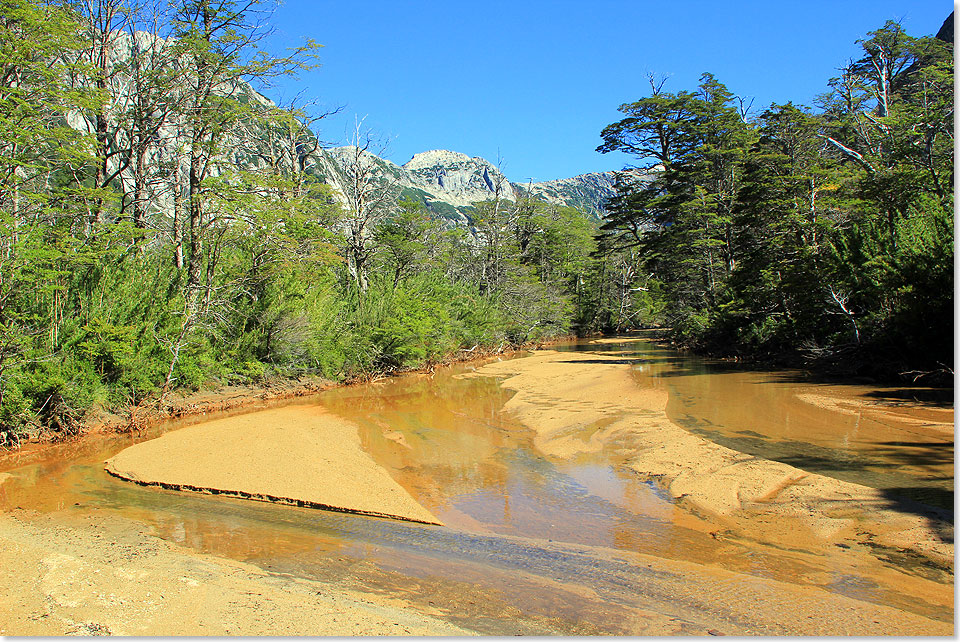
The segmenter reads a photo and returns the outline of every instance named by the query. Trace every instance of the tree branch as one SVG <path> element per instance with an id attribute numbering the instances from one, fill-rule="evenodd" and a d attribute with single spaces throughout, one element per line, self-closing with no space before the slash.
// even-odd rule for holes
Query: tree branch
<path id="1" fill-rule="evenodd" d="M 869 163 L 864 158 L 861 154 L 843 144 L 831 137 L 820 134 L 818 134 L 819 137 L 824 139 L 835 147 L 845 156 L 856 162 L 868 172 L 872 177 L 876 172 L 875 168 Z"/>

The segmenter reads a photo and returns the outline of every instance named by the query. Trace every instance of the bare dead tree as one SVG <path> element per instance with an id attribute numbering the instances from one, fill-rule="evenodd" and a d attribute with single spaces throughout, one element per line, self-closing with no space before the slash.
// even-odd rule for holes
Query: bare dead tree
<path id="1" fill-rule="evenodd" d="M 375 224 L 390 215 L 396 206 L 399 189 L 396 178 L 381 171 L 376 159 L 385 153 L 388 144 L 383 138 L 364 126 L 362 119 L 357 119 L 344 169 L 344 179 L 342 187 L 346 201 L 346 215 L 345 220 L 347 269 L 360 293 L 366 292 L 368 285 L 368 264 L 372 255 L 371 238 Z"/>
<path id="2" fill-rule="evenodd" d="M 487 175 L 488 186 L 493 193 L 493 199 L 478 205 L 478 215 L 473 223 L 483 248 L 483 258 L 481 265 L 480 284 L 483 291 L 495 291 L 500 288 L 504 275 L 504 263 L 507 250 L 507 245 L 511 235 L 523 235 L 517 229 L 517 223 L 521 208 L 530 203 L 515 202 L 506 198 L 506 188 L 510 186 L 503 171 L 505 162 L 498 152 L 496 170 L 492 176 Z"/>
<path id="3" fill-rule="evenodd" d="M 302 207 L 301 199 L 305 198 L 312 185 L 308 170 L 317 165 L 323 144 L 317 133 L 321 121 L 342 111 L 343 107 L 320 108 L 315 101 L 305 101 L 299 93 L 293 99 L 266 112 L 263 119 L 270 132 L 264 141 L 254 132 L 240 136 L 240 140 L 257 140 L 259 144 L 248 150 L 269 171 L 270 175 L 279 179 L 274 189 L 276 198 L 282 203 L 287 203 L 289 208 Z"/>
<path id="4" fill-rule="evenodd" d="M 837 305 L 841 312 L 850 322 L 853 328 L 857 345 L 860 345 L 861 341 L 858 325 L 853 312 L 848 306 L 849 298 L 849 294 L 841 291 L 838 292 L 832 285 L 828 287 L 831 300 Z"/>

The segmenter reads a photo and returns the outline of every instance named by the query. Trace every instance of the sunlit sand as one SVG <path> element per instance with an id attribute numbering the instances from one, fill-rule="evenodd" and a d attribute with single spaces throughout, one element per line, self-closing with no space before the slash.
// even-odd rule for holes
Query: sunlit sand
<path id="1" fill-rule="evenodd" d="M 316 407 L 293 406 L 220 419 L 188 427 L 127 448 L 105 463 L 111 474 L 137 483 L 189 490 L 208 491 L 268 501 L 276 501 L 435 524 L 440 521 L 417 502 L 362 450 L 355 426 Z"/>

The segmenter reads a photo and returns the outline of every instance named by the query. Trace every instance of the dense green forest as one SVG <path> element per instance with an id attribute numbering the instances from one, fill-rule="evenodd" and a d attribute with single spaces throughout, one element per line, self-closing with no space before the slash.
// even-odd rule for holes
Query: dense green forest
<path id="1" fill-rule="evenodd" d="M 358 130 L 342 199 L 306 170 L 319 144 L 310 129 L 323 117 L 304 108 L 279 108 L 256 98 L 248 86 L 313 65 L 315 49 L 311 42 L 279 59 L 258 48 L 265 18 L 255 4 L 213 0 L 185 0 L 160 14 L 132 13 L 116 0 L 83 3 L 3 0 L 0 4 L 0 164 L 0 430 L 6 443 L 39 431 L 67 434 L 79 430 L 85 412 L 92 407 L 117 408 L 161 398 L 169 391 L 314 374 L 337 380 L 419 365 L 462 351 L 474 353 L 570 332 L 581 320 L 593 273 L 596 223 L 579 211 L 538 202 L 495 199 L 475 206 L 475 234 L 440 223 L 375 173 L 375 163 L 367 150 L 376 135 Z M 131 38 L 140 29 L 153 36 Z"/>
<path id="2" fill-rule="evenodd" d="M 602 150 L 625 150 L 649 165 L 646 171 L 624 171 L 605 222 L 573 209 L 531 200 L 492 199 L 475 205 L 470 230 L 443 223 L 374 174 L 367 150 L 373 138 L 358 128 L 344 193 L 337 196 L 309 170 L 323 116 L 304 105 L 275 106 L 249 88 L 314 65 L 316 46 L 309 42 L 279 58 L 259 49 L 266 17 L 255 4 L 215 0 L 180 0 L 162 11 L 130 10 L 115 0 L 79 3 L 32 0 L 0 1 L 0 446 L 40 432 L 61 436 L 79 431 L 86 411 L 162 400 L 170 391 L 311 375 L 339 380 L 439 361 L 450 355 L 556 337 L 666 324 L 684 345 L 742 355 L 791 355 L 811 361 L 839 360 L 889 373 L 952 371 L 953 229 L 953 44 L 908 36 L 892 22 L 862 40 L 864 57 L 830 82 L 815 111 L 787 103 L 752 116 L 729 90 L 707 73 L 696 90 L 669 93 L 654 79 L 650 96 L 620 108 L 626 118 L 604 129 Z"/>
<path id="3" fill-rule="evenodd" d="M 840 372 L 902 377 L 922 382 L 953 381 L 954 102 L 953 40 L 910 37 L 893 21 L 858 41 L 863 56 L 841 68 L 813 109 L 791 104 L 773 104 L 751 118 L 746 103 L 708 72 L 693 90 L 666 92 L 663 81 L 651 76 L 649 96 L 619 108 L 626 117 L 604 129 L 600 151 L 620 150 L 634 155 L 655 173 L 622 173 L 617 196 L 611 204 L 600 241 L 606 246 L 635 253 L 637 267 L 678 343 L 711 353 L 819 365 Z"/>

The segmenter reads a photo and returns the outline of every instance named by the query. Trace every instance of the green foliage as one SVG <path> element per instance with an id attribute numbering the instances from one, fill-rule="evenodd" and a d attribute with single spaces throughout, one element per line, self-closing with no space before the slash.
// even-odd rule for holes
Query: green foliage
<path id="1" fill-rule="evenodd" d="M 953 243 L 953 82 L 952 45 L 932 38 L 909 37 L 897 23 L 889 22 L 859 42 L 864 54 L 829 82 L 832 91 L 819 99 L 820 114 L 791 104 L 773 105 L 754 118 L 744 119 L 727 88 L 705 73 L 696 92 L 668 93 L 651 80 L 652 95 L 620 108 L 626 117 L 604 129 L 600 151 L 624 151 L 635 155 L 652 172 L 645 177 L 624 172 L 602 229 L 601 250 L 606 274 L 619 276 L 621 294 L 634 274 L 647 274 L 659 287 L 655 296 L 678 341 L 711 351 L 738 355 L 795 356 L 873 369 L 879 373 L 952 371 Z M 625 309 L 633 302 L 607 287 L 598 298 L 598 315 L 608 327 L 621 327 L 614 301 Z M 637 251 L 636 271 L 627 270 L 624 251 Z"/>
<path id="2" fill-rule="evenodd" d="M 356 194 L 367 210 L 342 210 L 318 176 L 318 143 L 304 110 L 276 108 L 249 92 L 221 90 L 307 66 L 313 44 L 279 60 L 257 51 L 253 16 L 246 4 L 180 2 L 170 27 L 180 38 L 171 46 L 185 72 L 144 57 L 131 111 L 108 123 L 122 149 L 106 150 L 102 140 L 67 126 L 65 113 L 102 116 L 109 97 L 88 89 L 97 73 L 77 62 L 91 42 L 68 4 L 0 0 L 0 62 L 9 73 L 0 91 L 0 447 L 42 430 L 68 437 L 93 408 L 119 409 L 186 389 L 312 374 L 341 379 L 436 363 L 457 351 L 532 341 L 573 331 L 586 333 L 668 323 L 686 343 L 734 353 L 842 355 L 852 351 L 895 368 L 952 368 L 953 247 L 952 60 L 948 46 L 928 38 L 912 38 L 890 23 L 863 40 L 864 58 L 846 68 L 817 113 L 791 105 L 776 105 L 747 120 L 731 91 L 707 73 L 694 92 L 667 93 L 655 82 L 650 96 L 621 107 L 624 118 L 604 130 L 601 151 L 620 150 L 636 155 L 652 173 L 624 172 L 602 227 L 581 211 L 521 198 L 516 203 L 499 198 L 463 209 L 474 229 L 450 226 L 457 211 L 430 211 L 423 193 L 377 185 Z M 112 184 L 102 175 L 107 152 L 123 159 L 128 172 Z M 161 123 L 179 130 L 172 141 L 160 142 Z M 163 159 L 149 168 L 137 164 L 149 156 Z M 172 193 L 173 208 L 155 205 Z"/>

